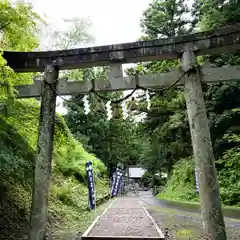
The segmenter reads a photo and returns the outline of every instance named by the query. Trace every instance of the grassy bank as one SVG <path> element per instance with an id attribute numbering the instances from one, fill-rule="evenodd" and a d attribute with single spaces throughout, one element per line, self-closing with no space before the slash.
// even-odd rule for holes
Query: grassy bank
<path id="1" fill-rule="evenodd" d="M 199 203 L 199 196 L 196 190 L 196 187 L 194 171 L 194 164 L 191 157 L 189 158 L 180 160 L 174 167 L 170 177 L 167 182 L 166 186 L 164 186 L 161 192 L 158 197 L 162 199 L 173 201 L 181 203 Z M 227 206 L 240 207 L 240 187 L 238 179 L 239 172 L 240 154 L 240 149 L 230 149 L 223 155 L 222 159 L 220 159 L 215 163 L 218 168 L 218 178 L 220 186 L 220 194 L 223 206 Z M 223 166 L 227 168 L 226 170 Z"/>
<path id="2" fill-rule="evenodd" d="M 177 200 L 172 200 L 172 199 L 165 196 L 160 193 L 160 194 L 157 195 L 157 198 L 162 200 L 166 200 L 173 203 L 178 203 L 187 204 L 191 206 L 200 206 L 200 201 L 195 201 L 191 200 L 193 201 L 189 200 L 191 201 Z M 229 209 L 239 209 L 240 211 L 240 207 L 238 206 L 233 206 L 223 205 L 224 208 Z"/>
<path id="3" fill-rule="evenodd" d="M 158 198 L 162 200 L 167 200 L 170 206 L 174 208 L 179 209 L 181 208 L 181 210 L 191 212 L 196 212 L 200 213 L 200 202 L 195 202 L 179 200 L 180 201 L 170 199 L 165 197 L 162 197 L 160 193 L 157 197 Z M 233 206 L 229 206 L 223 205 L 222 208 L 224 216 L 232 218 L 240 219 L 240 207 Z"/>
<path id="4" fill-rule="evenodd" d="M 0 212 L 1 216 L 0 223 L 0 235 L 2 240 L 9 239 L 25 239 L 28 226 L 29 213 L 31 202 L 31 193 L 33 178 L 33 165 L 35 156 L 37 141 L 39 110 L 39 103 L 35 100 L 7 101 L 7 114 L 0 117 L 0 159 L 1 167 L 0 188 L 1 192 L 0 199 Z M 86 184 L 85 163 L 90 160 L 93 162 L 96 179 L 95 181 L 98 199 L 108 193 L 108 187 L 104 177 L 106 170 L 102 162 L 93 155 L 85 151 L 80 143 L 74 139 L 61 116 L 57 116 L 56 121 L 56 127 L 54 141 L 53 175 L 52 179 L 48 223 L 48 233 L 83 231 L 92 220 L 92 213 L 87 212 L 87 198 L 88 194 Z"/>

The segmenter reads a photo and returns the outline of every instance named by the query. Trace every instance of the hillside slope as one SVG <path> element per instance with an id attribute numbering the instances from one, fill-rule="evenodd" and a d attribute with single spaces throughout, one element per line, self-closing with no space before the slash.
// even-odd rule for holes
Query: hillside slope
<path id="1" fill-rule="evenodd" d="M 5 115 L 0 117 L 0 151 L 1 175 L 0 188 L 1 192 L 0 199 L 0 235 L 2 240 L 9 239 L 25 239 L 31 202 L 31 188 L 33 180 L 33 164 L 36 150 L 38 129 L 39 103 L 35 100 L 12 100 L 6 102 L 7 112 Z M 105 173 L 105 168 L 102 162 L 84 150 L 80 143 L 75 140 L 61 117 L 57 115 L 54 142 L 53 175 L 51 189 L 50 204 L 48 224 L 49 233 L 53 232 L 70 231 L 83 231 L 92 219 L 91 215 L 87 210 L 87 190 L 85 176 L 85 162 L 89 160 L 93 161 L 95 176 L 102 176 L 101 180 L 96 177 L 97 195 L 98 198 L 108 193 L 107 183 L 102 179 Z"/>
<path id="2" fill-rule="evenodd" d="M 238 146 L 224 152 L 223 157 L 216 161 L 216 166 L 218 170 L 218 179 L 220 187 L 220 195 L 222 203 L 227 206 L 235 206 L 240 207 L 240 173 L 239 169 L 240 163 L 240 149 Z M 191 157 L 182 159 L 175 165 L 171 176 L 168 180 L 166 185 L 158 196 L 163 199 L 178 201 L 188 201 L 199 202 L 199 196 L 196 191 L 196 185 L 194 171 L 194 163 Z M 240 135 L 232 135 L 228 138 L 230 142 L 233 138 L 236 142 L 240 142 Z"/>

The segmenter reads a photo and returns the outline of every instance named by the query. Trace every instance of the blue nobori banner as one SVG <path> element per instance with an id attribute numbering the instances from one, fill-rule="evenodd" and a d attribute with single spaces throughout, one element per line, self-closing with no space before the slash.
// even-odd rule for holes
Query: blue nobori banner
<path id="1" fill-rule="evenodd" d="M 93 171 L 92 162 L 90 161 L 88 162 L 87 162 L 85 166 L 86 168 L 87 177 L 88 183 L 88 191 L 89 195 L 88 193 L 89 199 L 89 209 L 91 210 L 95 208 L 95 200 L 96 202 L 95 195 L 94 184 Z"/>
<path id="2" fill-rule="evenodd" d="M 196 190 L 199 194 L 199 183 L 198 178 L 197 169 L 196 168 L 194 169 L 195 175 L 196 189 Z"/>
<path id="3" fill-rule="evenodd" d="M 118 193 L 121 183 L 123 175 L 123 172 L 119 169 L 117 169 L 117 170 L 114 177 L 112 192 L 112 197 L 116 197 Z"/>

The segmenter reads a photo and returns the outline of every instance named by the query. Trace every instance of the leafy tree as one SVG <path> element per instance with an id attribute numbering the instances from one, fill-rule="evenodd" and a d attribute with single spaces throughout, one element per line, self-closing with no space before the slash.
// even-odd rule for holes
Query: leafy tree
<path id="1" fill-rule="evenodd" d="M 202 31 L 203 30 L 208 30 L 221 27 L 228 25 L 237 23 L 239 21 L 240 15 L 239 5 L 239 1 L 233 0 L 226 1 L 224 0 L 195 0 L 193 5 L 193 9 L 194 13 L 198 16 L 198 23 Z"/>
<path id="2" fill-rule="evenodd" d="M 170 173 L 175 162 L 179 160 L 182 157 L 192 152 L 189 146 L 190 140 L 187 118 L 185 108 L 185 101 L 182 93 L 173 88 L 163 92 L 154 92 L 150 94 L 151 98 L 151 109 L 147 111 L 144 96 L 140 97 L 139 101 L 140 103 L 139 113 L 145 112 L 146 118 L 143 123 L 142 122 L 138 128 L 148 133 L 149 147 L 143 159 L 142 157 L 141 164 L 150 171 L 159 172 L 163 171 Z M 187 17 L 190 12 L 190 8 L 186 6 L 185 1 L 171 0 L 172 1 L 159 0 L 154 0 L 143 14 L 141 21 L 141 27 L 146 36 L 142 37 L 144 40 L 162 37 L 173 37 L 189 33 L 195 25 L 195 22 Z M 165 60 L 163 61 L 156 61 L 138 64 L 136 68 L 127 70 L 127 74 L 132 75 L 139 74 L 169 72 L 172 67 L 179 67 L 179 60 L 173 60 L 169 61 Z"/>
<path id="3" fill-rule="evenodd" d="M 138 162 L 141 157 L 142 151 L 144 151 L 144 145 L 145 141 L 138 136 L 136 125 L 131 119 L 123 120 L 121 111 L 118 106 L 113 107 L 113 118 L 109 122 L 107 119 L 105 107 L 106 101 L 101 100 L 95 94 L 91 94 L 89 99 L 90 103 L 91 111 L 88 115 L 85 115 L 83 103 L 81 101 L 77 101 L 72 98 L 73 102 L 66 102 L 66 104 L 68 111 L 65 117 L 69 127 L 76 138 L 83 142 L 85 147 L 99 158 L 101 158 L 105 164 L 110 169 L 117 166 L 119 162 L 125 165 L 125 166 L 135 164 Z M 114 99 L 114 94 L 105 94 L 105 97 L 112 97 Z"/>
<path id="4" fill-rule="evenodd" d="M 125 167 L 130 164 L 136 164 L 143 155 L 142 152 L 144 141 L 137 135 L 135 123 L 130 119 L 124 121 L 122 118 L 122 112 L 120 104 L 112 104 L 113 114 L 113 119 L 110 121 L 107 120 L 105 105 L 108 99 L 119 99 L 122 97 L 122 93 L 108 93 L 97 95 L 94 93 L 89 93 L 89 98 L 91 111 L 87 116 L 84 112 L 84 108 L 81 95 L 74 96 L 64 103 L 64 105 L 67 109 L 67 113 L 64 117 L 72 133 L 83 145 L 87 150 L 93 153 L 105 163 L 109 170 L 121 163 L 125 165 Z M 82 81 L 88 81 L 108 78 L 107 77 L 108 67 L 94 67 L 96 68 L 83 69 L 64 72 L 64 75 L 72 79 Z M 73 39 L 70 47 L 74 47 L 73 43 L 78 42 Z M 63 43 L 68 46 L 67 42 Z M 78 39 L 78 35 L 77 33 L 76 39 Z"/>
<path id="5" fill-rule="evenodd" d="M 20 2 L 16 3 L 14 7 L 11 2 L 7 0 L 5 1 L 0 1 L 0 9 L 1 13 L 0 20 L 0 88 L 0 100 L 14 97 L 13 84 L 18 83 L 18 84 L 32 82 L 32 78 L 33 74 L 25 74 L 23 78 L 23 74 L 16 74 L 7 66 L 7 62 L 5 60 L 2 56 L 3 50 L 8 50 L 29 51 L 33 50 L 38 47 L 39 41 L 38 36 L 38 24 L 43 23 L 42 19 L 33 11 L 31 6 L 24 4 Z"/>
<path id="6" fill-rule="evenodd" d="M 146 157 L 141 163 L 151 171 L 165 171 L 171 174 L 167 189 L 173 195 L 176 184 L 188 186 L 185 192 L 190 195 L 183 194 L 180 198 L 191 199 L 196 199 L 194 188 L 190 188 L 193 183 L 193 165 L 185 158 L 192 155 L 191 145 L 188 122 L 183 95 L 180 91 L 172 90 L 161 94 L 151 93 L 152 107 L 150 111 L 146 111 L 146 105 L 142 104 L 140 111 L 146 112 L 147 116 L 145 120 L 141 125 L 141 129 L 149 132 L 150 143 L 150 147 L 147 152 Z M 219 172 L 219 177 L 221 189 L 221 195 L 224 202 L 228 204 L 236 204 L 239 199 L 239 185 L 227 181 L 227 179 L 235 179 L 236 174 L 235 169 L 238 164 L 238 140 L 230 141 L 226 138 L 226 134 L 235 134 L 237 137 L 239 133 L 239 83 L 233 82 L 229 83 L 221 83 L 208 86 L 203 86 L 205 96 L 211 134 L 215 156 L 217 160 L 217 168 Z M 191 11 L 195 16 L 187 23 L 192 25 L 185 28 L 187 33 L 198 27 L 199 30 L 209 30 L 239 21 L 239 1 L 217 1 L 199 0 L 194 2 Z M 162 7 L 174 2 L 172 1 L 153 1 L 148 10 L 144 13 L 142 22 L 143 32 L 149 35 L 143 37 L 150 39 L 158 37 L 172 37 L 171 33 L 175 33 L 182 34 L 178 27 L 174 32 L 172 29 L 171 21 L 168 22 L 170 15 L 167 11 L 161 12 Z M 131 69 L 128 74 L 140 74 L 162 72 L 169 71 L 170 66 L 177 66 L 179 62 L 167 61 L 159 61 L 143 64 L 139 64 L 136 69 Z M 202 62 L 210 62 L 213 66 L 234 65 L 239 65 L 239 52 L 207 56 L 201 59 Z M 188 162 L 189 171 L 192 175 L 179 184 L 179 178 L 175 184 L 173 180 L 177 177 L 176 170 L 172 172 L 172 168 L 176 165 L 179 170 L 179 176 L 181 176 L 185 170 L 183 166 L 181 169 L 181 163 Z M 226 160 L 232 156 L 232 161 L 228 165 Z M 169 32 L 164 33 L 169 23 Z M 233 186 L 231 189 L 227 187 L 228 184 Z M 158 5 L 161 5 L 156 12 Z M 185 160 L 180 160 L 182 156 Z M 225 170 L 231 168 L 231 171 Z M 182 22 L 178 18 L 178 22 Z M 140 101 L 144 101 L 144 97 Z"/>
<path id="7" fill-rule="evenodd" d="M 229 142 L 222 137 L 227 133 L 238 133 L 239 112 L 236 110 L 239 106 L 239 88 L 240 86 L 238 82 L 231 82 L 229 83 L 220 83 L 208 87 L 205 95 L 210 123 L 211 134 L 213 142 L 216 158 L 221 157 L 225 150 L 232 148 L 234 146 L 233 142 Z M 198 1 L 196 13 L 198 11 L 199 21 L 199 25 L 202 30 L 210 30 L 214 28 L 224 26 L 238 22 L 240 18 L 240 5 L 239 1 L 213 1 L 205 0 L 203 1 Z M 214 66 L 233 65 L 237 65 L 240 63 L 239 50 L 234 53 L 224 53 L 205 57 L 204 60 L 210 62 Z M 218 8 L 215 8 L 216 4 L 218 4 Z"/>
<path id="8" fill-rule="evenodd" d="M 167 37 L 171 37 L 184 34 L 191 32 L 192 28 L 191 21 L 187 15 L 190 11 L 189 7 L 187 7 L 186 1 L 182 0 L 154 0 L 149 6 L 147 10 L 144 11 L 143 16 L 141 20 L 141 25 L 143 32 L 152 38 Z"/>
<path id="9" fill-rule="evenodd" d="M 198 25 L 201 30 L 206 31 L 211 30 L 215 28 L 218 28 L 232 24 L 238 23 L 240 19 L 240 2 L 236 0 L 231 0 L 227 1 L 221 0 L 220 1 L 214 0 L 195 0 L 194 8 L 193 9 L 194 13 L 198 16 Z M 240 65 L 239 50 L 234 53 L 227 53 L 227 52 L 220 54 L 216 54 L 203 58 L 211 63 L 215 66 L 232 65 Z M 239 26 L 235 25 L 237 26 L 233 29 L 237 30 Z"/>

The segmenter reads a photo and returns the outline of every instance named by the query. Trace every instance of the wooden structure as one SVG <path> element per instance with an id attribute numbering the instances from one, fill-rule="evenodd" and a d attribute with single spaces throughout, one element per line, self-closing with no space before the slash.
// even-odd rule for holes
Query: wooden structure
<path id="1" fill-rule="evenodd" d="M 56 100 L 57 94 L 64 95 L 87 93 L 92 89 L 96 91 L 113 91 L 133 89 L 139 86 L 154 88 L 167 86 L 176 81 L 182 73 L 185 73 L 184 79 L 177 84 L 184 85 L 184 89 L 194 154 L 200 187 L 200 197 L 204 231 L 208 239 L 213 240 L 217 239 L 226 240 L 226 235 L 224 223 L 221 209 L 218 184 L 216 178 L 216 173 L 208 123 L 201 85 L 201 81 L 208 83 L 236 80 L 240 79 L 240 71 L 239 67 L 217 68 L 199 67 L 195 56 L 209 54 L 216 54 L 224 52 L 230 52 L 240 49 L 240 31 L 234 25 L 209 32 L 197 33 L 190 35 L 173 38 L 152 40 L 105 46 L 58 51 L 42 52 L 4 52 L 3 56 L 7 61 L 9 66 L 16 72 L 45 72 L 44 80 L 28 86 L 16 86 L 19 98 L 42 97 L 36 165 L 35 170 L 35 181 L 33 191 L 33 201 L 31 215 L 31 227 L 29 240 L 43 240 L 47 211 L 49 185 L 51 176 L 52 143 L 53 137 Z M 181 59 L 181 69 L 167 73 L 151 76 L 122 77 L 121 64 L 128 63 L 168 59 Z M 59 70 L 78 68 L 92 67 L 106 65 L 112 66 L 109 75 L 109 79 L 92 82 L 74 82 L 63 79 L 58 79 Z"/>
<path id="2" fill-rule="evenodd" d="M 146 171 L 146 170 L 140 167 L 133 165 L 127 167 L 127 172 L 126 170 L 128 178 L 129 179 L 133 179 L 139 181 L 142 177 Z"/>

